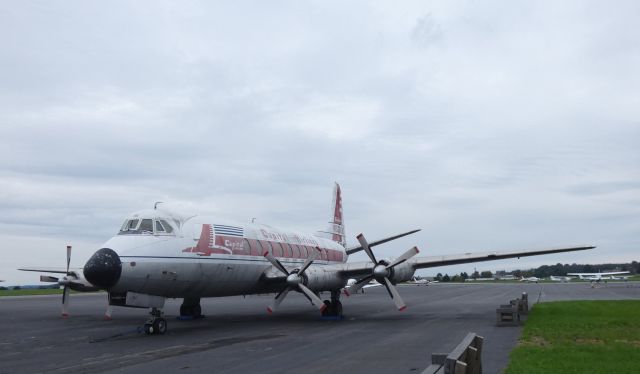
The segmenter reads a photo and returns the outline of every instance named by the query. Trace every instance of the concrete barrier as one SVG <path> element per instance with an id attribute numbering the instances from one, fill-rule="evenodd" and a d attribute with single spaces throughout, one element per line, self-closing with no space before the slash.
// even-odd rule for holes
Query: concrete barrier
<path id="1" fill-rule="evenodd" d="M 432 354 L 432 364 L 423 371 L 422 374 L 482 374 L 482 368 L 481 359 L 482 347 L 484 338 L 473 333 L 469 333 L 449 354 L 444 354 L 440 353 Z"/>
<path id="2" fill-rule="evenodd" d="M 507 305 L 500 305 L 496 310 L 496 320 L 497 326 L 518 326 L 521 320 L 521 316 L 526 316 L 528 313 L 528 296 L 526 292 L 523 292 L 522 297 L 518 299 L 509 300 L 511 302 Z"/>

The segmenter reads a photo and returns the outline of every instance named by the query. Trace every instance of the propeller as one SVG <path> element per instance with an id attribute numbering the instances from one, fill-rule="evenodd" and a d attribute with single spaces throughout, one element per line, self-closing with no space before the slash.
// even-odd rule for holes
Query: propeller
<path id="1" fill-rule="evenodd" d="M 70 264 L 72 248 L 71 246 L 67 246 L 66 263 L 66 267 L 65 271 L 57 270 L 51 272 L 63 274 L 65 275 L 61 278 L 45 275 L 40 275 L 40 282 L 56 283 L 60 286 L 63 286 L 62 303 L 62 317 L 66 319 L 69 315 L 69 300 L 71 289 L 82 292 L 89 292 L 98 291 L 98 288 L 90 283 L 81 275 L 75 271 L 70 271 Z M 104 318 L 107 320 L 111 319 L 113 308 L 109 301 L 108 302 Z M 20 270 L 33 271 L 42 271 L 47 272 L 50 270 L 36 269 L 22 269 Z"/>
<path id="2" fill-rule="evenodd" d="M 63 286 L 62 303 L 62 317 L 67 318 L 69 315 L 68 311 L 70 286 L 77 278 L 76 274 L 69 271 L 71 255 L 72 247 L 67 245 L 66 250 L 67 255 L 66 260 L 66 267 L 65 276 L 60 279 L 56 277 L 41 275 L 39 280 L 42 282 L 55 282 L 59 285 Z"/>
<path id="3" fill-rule="evenodd" d="M 67 246 L 66 250 L 67 258 L 66 256 L 67 261 L 66 266 L 66 275 L 63 279 L 62 285 L 64 283 L 62 302 L 62 316 L 66 318 L 68 315 L 68 311 L 69 289 L 70 291 L 69 285 L 70 281 L 66 278 L 71 275 L 69 272 L 72 246 Z"/>
<path id="4" fill-rule="evenodd" d="M 295 269 L 290 272 L 272 255 L 270 251 L 265 251 L 264 256 L 274 267 L 287 276 L 286 280 L 287 285 L 281 292 L 277 294 L 273 302 L 267 309 L 269 313 L 273 313 L 279 306 L 290 291 L 297 290 L 303 293 L 311 302 L 311 303 L 322 311 L 327 307 L 318 296 L 305 285 L 305 279 L 304 272 L 306 271 L 316 258 L 319 249 L 317 247 L 306 260 L 300 269 Z"/>
<path id="5" fill-rule="evenodd" d="M 378 261 L 372 251 L 364 235 L 361 233 L 356 237 L 365 252 L 373 263 L 375 264 L 371 275 L 366 276 L 344 290 L 344 293 L 348 296 L 352 293 L 356 293 L 373 279 L 385 286 L 390 296 L 394 302 L 399 311 L 406 309 L 406 305 L 395 287 L 389 278 L 392 274 L 393 267 L 403 263 L 416 255 L 419 251 L 417 247 L 413 247 L 402 254 L 391 262 L 383 261 L 385 260 Z"/>

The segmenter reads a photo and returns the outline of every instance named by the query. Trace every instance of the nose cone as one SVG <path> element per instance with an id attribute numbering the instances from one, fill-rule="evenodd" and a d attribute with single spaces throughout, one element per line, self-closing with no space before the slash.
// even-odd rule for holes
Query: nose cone
<path id="1" fill-rule="evenodd" d="M 102 248 L 95 253 L 85 264 L 83 272 L 85 277 L 90 283 L 99 288 L 107 290 L 114 286 L 119 280 L 121 273 L 121 260 L 115 251 L 109 248 Z"/>

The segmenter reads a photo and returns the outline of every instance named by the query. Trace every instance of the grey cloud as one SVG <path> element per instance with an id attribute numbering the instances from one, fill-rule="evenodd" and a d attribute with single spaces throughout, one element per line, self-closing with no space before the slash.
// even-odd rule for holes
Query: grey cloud
<path id="1" fill-rule="evenodd" d="M 412 2 L 396 5 L 362 3 L 228 3 L 115 2 L 110 7 L 80 1 L 62 4 L 30 2 L 0 6 L 0 235 L 27 249 L 30 236 L 48 251 L 63 238 L 79 238 L 86 251 L 113 233 L 125 214 L 164 200 L 188 210 L 241 220 L 256 217 L 264 222 L 311 231 L 324 227 L 333 180 L 342 183 L 348 232 L 351 237 L 361 231 L 374 238 L 417 227 L 424 228 L 418 235 L 380 250 L 387 256 L 397 255 L 407 246 L 419 244 L 429 253 L 600 242 L 619 257 L 631 257 L 638 244 L 632 228 L 638 226 L 636 192 L 639 181 L 637 63 L 639 59 L 636 2 L 618 2 L 615 7 L 599 2 L 474 3 Z M 613 256 L 604 250 L 583 255 L 589 262 Z M 11 254 L 10 263 L 18 265 L 25 258 Z"/>

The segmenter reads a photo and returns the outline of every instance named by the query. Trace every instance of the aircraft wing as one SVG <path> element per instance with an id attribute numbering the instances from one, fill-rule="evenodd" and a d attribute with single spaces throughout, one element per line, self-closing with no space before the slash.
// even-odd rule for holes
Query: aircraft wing
<path id="1" fill-rule="evenodd" d="M 468 263 L 515 258 L 583 250 L 595 248 L 595 246 L 579 246 L 577 247 L 557 248 L 533 250 L 502 251 L 467 253 L 451 255 L 430 256 L 413 258 L 408 260 L 414 269 L 418 269 L 435 267 Z M 371 274 L 374 264 L 370 261 L 364 262 L 354 262 L 328 266 L 327 269 L 335 270 L 347 277 L 356 277 Z"/>
<path id="2" fill-rule="evenodd" d="M 566 252 L 591 249 L 595 248 L 595 246 L 578 246 L 580 247 L 556 248 L 536 250 L 508 251 L 488 252 L 468 253 L 453 255 L 449 255 L 422 257 L 415 258 L 412 262 L 415 269 L 435 267 L 459 264 L 477 262 L 515 258 L 540 255 Z"/>

